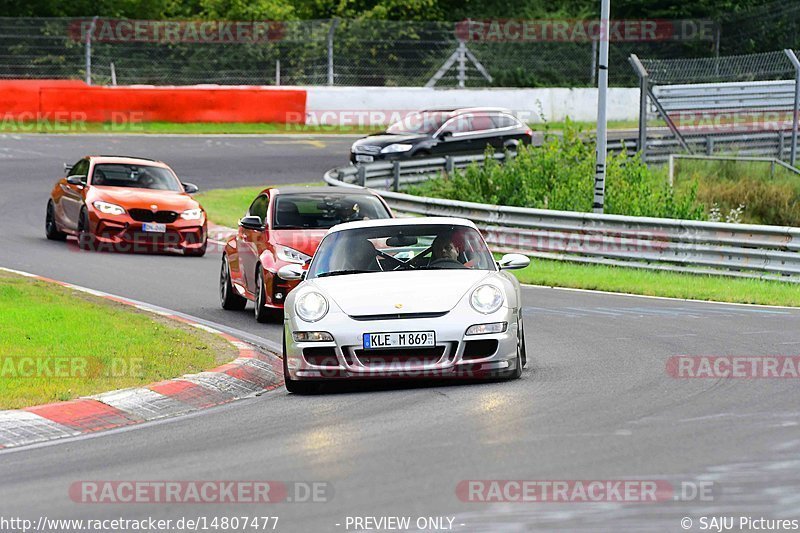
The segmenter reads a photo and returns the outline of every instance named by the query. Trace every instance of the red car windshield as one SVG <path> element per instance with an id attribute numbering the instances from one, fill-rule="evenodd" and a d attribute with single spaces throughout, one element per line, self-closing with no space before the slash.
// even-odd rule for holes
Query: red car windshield
<path id="1" fill-rule="evenodd" d="M 310 193 L 299 193 L 297 194 L 281 194 L 276 198 L 273 219 L 272 229 L 328 229 L 340 223 L 361 220 L 391 218 L 384 205 L 377 197 L 369 195 Z"/>
<path id="2" fill-rule="evenodd" d="M 95 186 L 122 187 L 159 190 L 180 192 L 182 188 L 179 181 L 171 171 L 162 167 L 113 163 L 95 164 L 91 184 Z"/>

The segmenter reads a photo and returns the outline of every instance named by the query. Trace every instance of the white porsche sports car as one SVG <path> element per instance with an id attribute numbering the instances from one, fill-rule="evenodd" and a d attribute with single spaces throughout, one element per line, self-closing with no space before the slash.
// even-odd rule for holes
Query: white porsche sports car
<path id="1" fill-rule="evenodd" d="M 505 270 L 523 268 L 529 264 L 528 257 L 511 253 L 496 262 L 475 225 L 467 220 L 452 218 L 405 218 L 353 222 L 336 225 L 325 235 L 306 272 L 301 265 L 286 265 L 277 274 L 285 280 L 303 280 L 286 299 L 283 346 L 285 385 L 290 392 L 313 392 L 324 379 L 481 377 L 514 379 L 520 377 L 526 360 L 519 282 Z"/>

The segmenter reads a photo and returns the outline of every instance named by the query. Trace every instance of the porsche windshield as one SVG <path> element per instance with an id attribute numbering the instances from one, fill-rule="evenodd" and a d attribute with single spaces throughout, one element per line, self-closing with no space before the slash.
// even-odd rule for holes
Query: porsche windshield
<path id="1" fill-rule="evenodd" d="M 382 202 L 376 197 L 371 195 L 310 193 L 290 193 L 277 195 L 273 217 L 273 229 L 327 229 L 344 222 L 372 219 L 392 218 Z"/>
<path id="2" fill-rule="evenodd" d="M 171 171 L 165 168 L 154 166 L 104 163 L 95 165 L 92 180 L 92 186 L 124 187 L 170 191 L 178 192 L 183 190 L 178 180 Z"/>
<path id="3" fill-rule="evenodd" d="M 438 224 L 434 225 L 397 225 L 355 228 L 332 233 L 323 240 L 309 268 L 309 278 L 362 273 L 407 270 L 471 269 L 478 270 L 496 270 L 493 257 L 478 231 L 467 226 Z"/>

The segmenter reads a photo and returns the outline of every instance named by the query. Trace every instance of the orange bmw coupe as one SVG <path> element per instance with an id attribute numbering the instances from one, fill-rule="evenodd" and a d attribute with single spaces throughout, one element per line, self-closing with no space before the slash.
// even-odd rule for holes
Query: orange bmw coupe
<path id="1" fill-rule="evenodd" d="M 111 156 L 86 156 L 70 167 L 65 165 L 66 176 L 57 182 L 47 204 L 45 230 L 49 240 L 66 240 L 68 235 L 76 236 L 81 249 L 117 251 L 122 252 L 180 250 L 192 257 L 205 255 L 207 244 L 207 225 L 206 214 L 201 205 L 189 195 L 199 190 L 196 185 L 181 182 L 169 166 L 161 162 L 142 158 Z"/>

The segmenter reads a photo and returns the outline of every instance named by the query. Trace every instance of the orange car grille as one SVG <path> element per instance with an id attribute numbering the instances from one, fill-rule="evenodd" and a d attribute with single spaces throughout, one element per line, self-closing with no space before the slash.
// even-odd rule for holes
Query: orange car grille
<path id="1" fill-rule="evenodd" d="M 179 213 L 172 211 L 158 211 L 154 212 L 146 209 L 129 209 L 128 211 L 132 219 L 140 222 L 171 223 L 178 219 Z"/>

